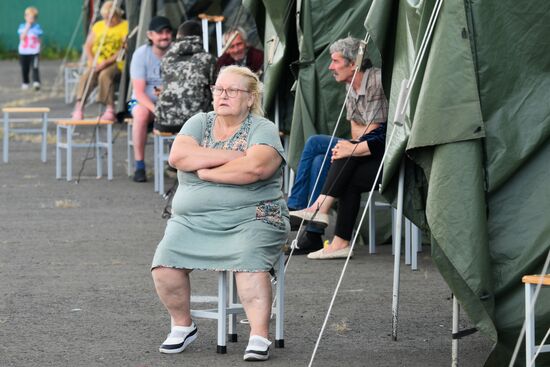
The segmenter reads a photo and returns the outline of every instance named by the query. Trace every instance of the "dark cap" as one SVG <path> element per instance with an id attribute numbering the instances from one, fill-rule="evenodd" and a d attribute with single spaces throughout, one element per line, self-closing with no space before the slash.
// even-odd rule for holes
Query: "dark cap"
<path id="1" fill-rule="evenodd" d="M 161 16 L 154 16 L 151 20 L 149 24 L 148 30 L 150 31 L 159 32 L 163 30 L 164 29 L 168 29 L 172 30 L 172 27 L 168 18 Z"/>

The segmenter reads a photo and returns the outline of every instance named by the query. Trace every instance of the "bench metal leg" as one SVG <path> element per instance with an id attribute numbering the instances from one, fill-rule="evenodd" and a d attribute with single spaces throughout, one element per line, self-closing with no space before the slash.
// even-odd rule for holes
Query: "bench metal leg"
<path id="1" fill-rule="evenodd" d="M 276 321 L 275 344 L 275 348 L 284 348 L 284 323 L 285 301 L 285 283 L 284 260 L 284 256 L 282 253 L 278 262 L 277 280 L 276 291 Z"/>
<path id="2" fill-rule="evenodd" d="M 405 264 L 410 266 L 411 262 L 411 224 L 410 220 L 404 217 L 405 221 Z"/>
<path id="3" fill-rule="evenodd" d="M 8 162 L 9 141 L 9 113 L 5 112 L 4 111 L 3 122 L 3 127 L 4 125 L 3 132 L 3 162 L 6 163 Z"/>
<path id="4" fill-rule="evenodd" d="M 217 353 L 224 354 L 227 352 L 226 346 L 227 324 L 227 307 L 228 301 L 227 290 L 227 283 L 228 277 L 233 275 L 226 271 L 222 271 L 219 275 L 218 280 L 218 313 L 217 328 L 218 332 L 217 339 Z"/>
<path id="5" fill-rule="evenodd" d="M 371 254 L 375 254 L 376 252 L 376 223 L 374 198 L 371 198 L 369 205 L 369 253 Z"/>
<path id="6" fill-rule="evenodd" d="M 418 227 L 414 224 L 412 224 L 411 234 L 412 240 L 411 245 L 412 243 L 411 265 L 411 269 L 413 270 L 417 270 L 418 268 L 418 256 L 419 248 L 421 245 L 422 237 L 420 228 Z"/>
<path id="7" fill-rule="evenodd" d="M 228 276 L 229 307 L 233 307 L 233 305 L 237 304 L 238 300 L 235 281 L 235 275 L 231 272 Z M 236 330 L 237 323 L 236 325 L 237 318 L 234 313 L 230 313 L 228 317 L 229 318 L 228 325 L 228 338 L 229 342 L 237 342 L 238 338 Z"/>
<path id="8" fill-rule="evenodd" d="M 154 169 L 154 190 L 155 192 L 159 192 L 159 183 L 158 162 L 158 153 L 159 137 L 156 135 L 153 136 L 154 144 L 154 155 L 153 159 Z"/>
<path id="9" fill-rule="evenodd" d="M 163 137 L 159 137 L 159 141 L 158 148 L 159 150 L 157 155 L 158 161 L 158 177 L 159 175 L 158 185 L 159 191 L 158 191 L 160 195 L 164 195 L 165 192 L 164 187 L 165 189 L 164 180 L 164 150 L 165 140 Z"/>
<path id="10" fill-rule="evenodd" d="M 95 142 L 96 160 L 96 172 L 97 178 L 101 178 L 102 176 L 102 149 L 100 135 L 100 127 L 95 125 L 94 130 L 95 138 L 96 144 Z"/>
<path id="11" fill-rule="evenodd" d="M 127 124 L 127 173 L 129 177 L 132 173 L 133 163 L 133 149 L 132 126 L 131 124 Z"/>
<path id="12" fill-rule="evenodd" d="M 47 160 L 47 137 L 48 117 L 48 113 L 43 113 L 42 130 L 42 139 L 41 159 L 44 164 Z"/>
<path id="13" fill-rule="evenodd" d="M 71 182 L 72 178 L 72 136 L 74 128 L 75 127 L 68 126 L 66 129 L 66 145 L 67 143 L 66 152 L 66 176 L 67 174 L 66 180 Z"/>
<path id="14" fill-rule="evenodd" d="M 61 153 L 61 149 L 60 144 L 62 143 L 61 138 L 62 137 L 61 130 L 61 126 L 57 125 L 56 130 L 56 179 L 60 179 L 61 177 L 61 159 L 62 161 Z"/>
<path id="15" fill-rule="evenodd" d="M 532 366 L 531 361 L 535 353 L 535 330 L 534 313 L 534 309 L 531 308 L 533 296 L 535 288 L 531 284 L 525 283 L 525 323 L 526 327 L 525 332 L 525 344 L 526 366 Z"/>
<path id="16" fill-rule="evenodd" d="M 112 180 L 113 178 L 113 164 L 112 143 L 112 125 L 107 125 L 107 158 L 108 180 Z"/>

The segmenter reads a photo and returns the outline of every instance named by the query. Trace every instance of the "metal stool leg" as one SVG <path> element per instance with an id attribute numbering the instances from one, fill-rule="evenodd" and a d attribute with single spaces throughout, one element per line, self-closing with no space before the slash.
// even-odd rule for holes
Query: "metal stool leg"
<path id="1" fill-rule="evenodd" d="M 112 125 L 107 125 L 107 154 L 107 158 L 108 180 L 112 180 L 113 178 L 113 163 L 112 142 Z"/>
<path id="2" fill-rule="evenodd" d="M 66 145 L 67 143 L 66 152 L 66 173 L 67 177 L 66 180 L 71 182 L 72 178 L 72 135 L 75 127 L 69 126 L 66 129 Z"/>
<path id="3" fill-rule="evenodd" d="M 371 200 L 369 204 L 369 253 L 372 254 L 376 253 L 376 226 L 375 207 L 374 198 L 371 198 Z"/>
<path id="4" fill-rule="evenodd" d="M 8 112 L 4 112 L 3 120 L 4 124 L 3 135 L 3 162 L 7 164 L 9 157 L 8 158 L 9 151 L 9 114 Z"/>
<path id="5" fill-rule="evenodd" d="M 227 271 L 223 271 L 219 273 L 218 282 L 218 318 L 217 353 L 224 354 L 227 352 L 226 346 L 227 324 L 227 306 L 228 302 L 227 289 L 228 276 L 233 276 Z"/>
<path id="6" fill-rule="evenodd" d="M 409 219 L 405 218 L 405 262 L 406 266 L 411 264 L 411 223 Z"/>
<path id="7" fill-rule="evenodd" d="M 276 305 L 276 323 L 275 344 L 275 348 L 284 348 L 284 322 L 285 300 L 285 283 L 284 260 L 284 256 L 281 252 L 280 260 L 279 258 L 278 265 L 276 293 L 277 300 Z"/>
<path id="8" fill-rule="evenodd" d="M 532 366 L 531 361 L 535 353 L 535 332 L 534 311 L 531 307 L 535 287 L 531 284 L 525 283 L 525 326 L 526 324 L 525 336 L 526 366 Z"/>
<path id="9" fill-rule="evenodd" d="M 61 163 L 62 165 L 61 159 L 62 161 L 61 152 L 61 148 L 60 144 L 62 144 L 61 138 L 62 140 L 61 126 L 57 124 L 56 131 L 56 179 L 60 179 L 61 177 Z"/>
<path id="10" fill-rule="evenodd" d="M 132 173 L 133 157 L 133 140 L 132 136 L 133 132 L 132 129 L 132 125 L 128 123 L 127 126 L 127 173 L 129 177 Z"/>
<path id="11" fill-rule="evenodd" d="M 229 318 L 228 327 L 228 342 L 238 342 L 238 336 L 236 330 L 236 324 L 237 318 L 234 313 L 230 313 L 228 317 Z M 228 284 L 229 292 L 229 302 L 231 308 L 234 304 L 238 303 L 238 299 L 236 289 L 235 278 L 234 274 L 230 274 L 228 278 L 229 286 Z"/>
<path id="12" fill-rule="evenodd" d="M 101 141 L 100 137 L 101 129 L 99 125 L 96 125 L 94 129 L 95 138 L 96 142 L 95 144 L 96 156 L 96 172 L 97 178 L 101 178 L 102 176 L 102 152 Z"/>
<path id="13" fill-rule="evenodd" d="M 164 188 L 164 147 L 166 139 L 163 136 L 159 137 L 158 152 L 157 156 L 158 162 L 158 169 L 158 193 L 163 196 L 165 191 Z"/>
<path id="14" fill-rule="evenodd" d="M 47 160 L 47 135 L 48 117 L 48 113 L 43 113 L 42 130 L 42 139 L 41 159 L 44 164 Z"/>
<path id="15" fill-rule="evenodd" d="M 158 152 L 159 138 L 157 135 L 153 135 L 154 145 L 154 156 L 153 160 L 154 166 L 154 190 L 155 192 L 159 192 L 159 183 L 158 162 Z"/>

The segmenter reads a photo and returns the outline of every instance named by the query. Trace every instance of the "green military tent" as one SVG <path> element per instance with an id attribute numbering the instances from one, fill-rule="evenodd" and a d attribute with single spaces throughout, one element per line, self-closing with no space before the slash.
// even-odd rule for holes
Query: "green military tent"
<path id="1" fill-rule="evenodd" d="M 540 273 L 550 247 L 550 147 L 548 140 L 550 133 L 550 55 L 550 1 L 540 0 L 519 3 L 511 0 L 443 0 L 431 40 L 411 91 L 411 98 L 404 123 L 393 141 L 388 143 L 388 155 L 384 166 L 383 189 L 389 199 L 394 200 L 400 163 L 405 160 L 405 214 L 430 235 L 432 257 L 449 286 L 476 327 L 495 342 L 495 348 L 487 360 L 486 366 L 506 366 L 510 359 L 524 319 L 522 275 Z M 332 133 L 344 96 L 344 88 L 333 81 L 328 71 L 330 43 L 349 34 L 361 39 L 370 34 L 369 53 L 375 64 L 382 67 L 386 94 L 390 97 L 390 131 L 402 80 L 408 79 L 437 0 L 286 0 L 276 1 L 245 0 L 245 4 L 255 14 L 269 60 L 265 75 L 267 108 L 282 105 L 285 127 L 290 130 L 290 160 L 295 168 L 306 138 L 313 133 Z M 536 307 L 537 335 L 539 341 L 550 325 L 550 294 L 542 291 Z M 548 354 L 536 359 L 540 365 L 550 365 Z M 344 123 L 336 134 L 346 134 Z"/>

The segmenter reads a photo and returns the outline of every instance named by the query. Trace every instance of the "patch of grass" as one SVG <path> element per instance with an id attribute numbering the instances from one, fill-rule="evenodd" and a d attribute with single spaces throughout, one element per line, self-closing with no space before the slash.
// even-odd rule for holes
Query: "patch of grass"
<path id="1" fill-rule="evenodd" d="M 68 50 L 59 46 L 55 44 L 51 44 L 53 45 L 48 45 L 43 48 L 41 52 L 41 59 L 48 60 L 56 60 L 63 59 L 67 53 L 67 61 L 75 61 L 79 60 L 80 54 L 76 49 L 72 48 Z"/>
<path id="2" fill-rule="evenodd" d="M 67 61 L 78 61 L 80 57 L 80 53 L 76 49 L 72 48 L 67 51 L 67 48 L 63 48 L 56 44 L 48 44 L 43 47 L 40 54 L 40 58 L 43 60 L 59 60 L 64 58 L 67 53 Z M 18 54 L 17 50 L 8 50 L 0 40 L 0 60 L 10 60 L 18 58 Z"/>

